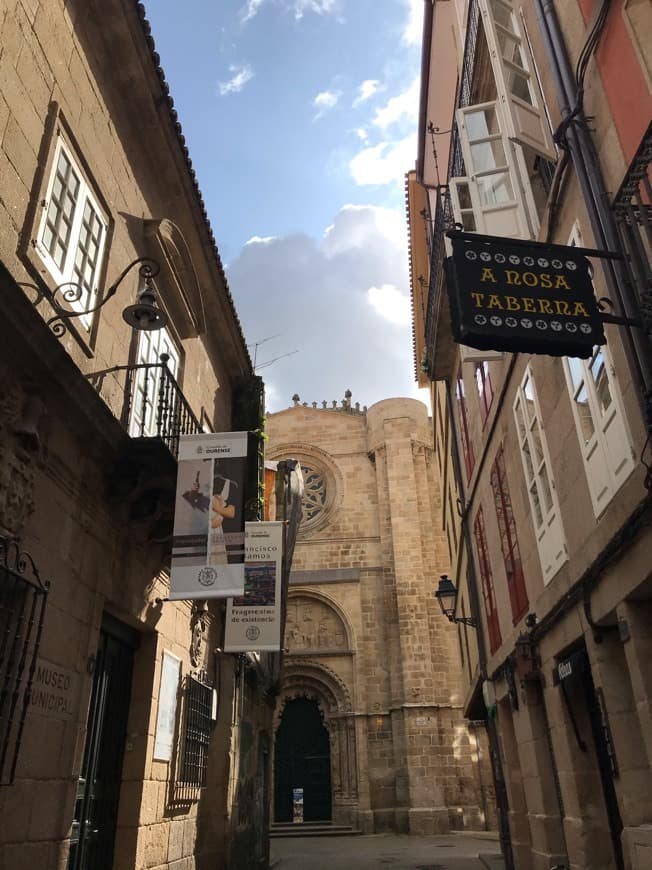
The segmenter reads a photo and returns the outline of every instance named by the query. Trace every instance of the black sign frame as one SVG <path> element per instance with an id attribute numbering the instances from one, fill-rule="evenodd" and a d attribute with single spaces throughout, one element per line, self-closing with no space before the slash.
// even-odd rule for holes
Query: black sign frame
<path id="1" fill-rule="evenodd" d="M 618 319 L 603 314 L 596 299 L 592 281 L 592 268 L 587 256 L 617 258 L 610 252 L 456 231 L 446 233 L 452 242 L 453 253 L 445 262 L 453 336 L 456 342 L 482 350 L 489 350 L 590 358 L 594 347 L 606 343 L 603 324 L 606 320 L 618 323 Z"/>

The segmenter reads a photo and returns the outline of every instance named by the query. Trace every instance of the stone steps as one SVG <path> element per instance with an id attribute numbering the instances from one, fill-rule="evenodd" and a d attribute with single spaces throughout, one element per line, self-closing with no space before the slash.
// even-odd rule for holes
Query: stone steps
<path id="1" fill-rule="evenodd" d="M 324 822 L 292 823 L 273 823 L 270 827 L 270 838 L 293 837 L 326 837 L 349 836 L 361 835 L 362 831 L 354 829 L 352 826 L 342 825 L 335 825 L 330 822 L 326 821 Z"/>

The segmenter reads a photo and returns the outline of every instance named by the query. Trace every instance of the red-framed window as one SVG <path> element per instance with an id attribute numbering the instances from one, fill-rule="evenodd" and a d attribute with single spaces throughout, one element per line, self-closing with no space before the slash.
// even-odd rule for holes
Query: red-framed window
<path id="1" fill-rule="evenodd" d="M 480 571 L 485 609 L 487 617 L 490 650 L 492 654 L 502 645 L 498 613 L 496 604 L 493 579 L 488 551 L 482 506 L 480 507 L 474 523 L 474 534 L 476 546 L 476 550 Z"/>
<path id="2" fill-rule="evenodd" d="M 458 370 L 456 389 L 457 404 L 458 408 L 460 437 L 467 477 L 467 481 L 470 480 L 474 465 L 475 459 L 472 444 L 469 435 L 468 417 L 467 412 L 462 367 L 460 366 Z"/>
<path id="3" fill-rule="evenodd" d="M 498 450 L 491 472 L 491 484 L 494 500 L 506 573 L 514 625 L 524 615 L 528 607 L 528 601 L 522 564 L 518 542 L 516 527 L 506 474 L 503 446 Z"/>
<path id="4" fill-rule="evenodd" d="M 477 362 L 475 368 L 475 376 L 478 393 L 481 419 L 484 426 L 488 417 L 493 400 L 494 395 L 489 372 L 488 361 Z"/>

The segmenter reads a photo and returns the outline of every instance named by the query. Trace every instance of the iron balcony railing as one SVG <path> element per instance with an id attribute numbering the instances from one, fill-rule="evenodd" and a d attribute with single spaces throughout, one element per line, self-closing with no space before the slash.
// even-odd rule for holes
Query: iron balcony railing
<path id="1" fill-rule="evenodd" d="M 88 379 L 112 410 L 123 426 L 133 438 L 157 438 L 164 442 L 173 456 L 177 457 L 180 436 L 202 432 L 200 421 L 196 417 L 168 365 L 169 356 L 162 354 L 160 363 L 143 363 L 132 365 L 116 366 L 87 375 Z"/>
<path id="2" fill-rule="evenodd" d="M 652 336 L 652 184 L 650 179 L 652 172 L 652 125 L 650 123 L 613 204 L 613 209 L 624 250 L 631 280 L 637 294 L 645 329 Z"/>
<path id="3" fill-rule="evenodd" d="M 432 230 L 432 248 L 430 266 L 430 277 L 426 315 L 426 322 L 425 335 L 428 358 L 431 362 L 434 358 L 434 349 L 436 341 L 436 332 L 445 280 L 444 269 L 445 245 L 445 231 L 451 228 L 453 221 L 452 209 L 448 188 L 442 186 L 437 191 L 436 207 Z"/>

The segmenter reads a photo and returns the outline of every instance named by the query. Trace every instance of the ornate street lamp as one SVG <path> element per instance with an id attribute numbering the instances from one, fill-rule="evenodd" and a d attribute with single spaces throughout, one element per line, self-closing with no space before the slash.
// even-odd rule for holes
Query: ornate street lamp
<path id="1" fill-rule="evenodd" d="M 443 613 L 450 622 L 468 625 L 472 627 L 476 627 L 476 622 L 474 617 L 455 617 L 458 594 L 458 590 L 447 575 L 441 575 L 437 591 L 434 593 L 441 607 Z"/>
<path id="2" fill-rule="evenodd" d="M 66 333 L 66 321 L 93 313 L 103 307 L 116 293 L 119 287 L 130 271 L 136 266 L 144 283 L 138 293 L 134 304 L 126 306 L 122 313 L 124 319 L 132 328 L 142 331 L 152 331 L 164 328 L 168 321 L 167 315 L 158 307 L 156 293 L 152 284 L 153 279 L 160 271 L 159 263 L 151 257 L 140 257 L 131 262 L 108 289 L 100 302 L 93 307 L 82 310 L 76 310 L 63 307 L 56 295 L 60 293 L 63 300 L 70 304 L 77 302 L 81 299 L 83 292 L 81 284 L 71 281 L 60 284 L 48 294 L 35 285 L 20 282 L 20 286 L 27 286 L 37 291 L 37 297 L 32 303 L 36 308 L 45 297 L 57 314 L 45 322 L 57 338 Z"/>

